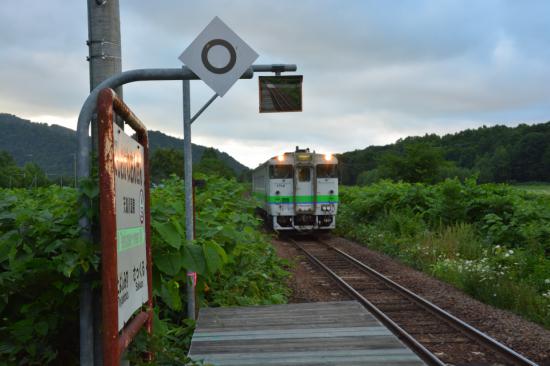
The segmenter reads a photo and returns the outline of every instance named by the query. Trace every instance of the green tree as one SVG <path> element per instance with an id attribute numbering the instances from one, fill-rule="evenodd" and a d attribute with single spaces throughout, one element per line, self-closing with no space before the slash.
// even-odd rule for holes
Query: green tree
<path id="1" fill-rule="evenodd" d="M 380 164 L 380 170 L 381 176 L 390 178 L 396 180 L 402 180 L 408 182 L 419 182 L 432 183 L 437 181 L 441 169 L 446 163 L 441 149 L 421 142 L 415 142 L 405 145 L 403 154 L 392 153 L 388 153 L 382 156 Z"/>
<path id="2" fill-rule="evenodd" d="M 48 179 L 46 175 L 39 165 L 33 162 L 29 163 L 26 163 L 21 170 L 23 174 L 22 181 L 23 186 L 28 188 L 35 187 L 42 187 L 50 185 L 51 182 Z"/>
<path id="3" fill-rule="evenodd" d="M 181 178 L 184 176 L 184 156 L 181 151 L 171 148 L 158 148 L 152 155 L 150 159 L 150 163 L 151 181 L 157 184 L 166 179 L 172 174 L 174 174 Z"/>
<path id="4" fill-rule="evenodd" d="M 371 184 L 376 183 L 382 179 L 382 177 L 378 169 L 374 169 L 370 170 L 366 170 L 360 173 L 357 178 L 357 185 L 361 185 L 362 186 Z"/>
<path id="5" fill-rule="evenodd" d="M 493 171 L 493 182 L 505 182 L 509 181 L 511 177 L 510 160 L 510 155 L 504 146 L 498 146 L 489 162 L 491 166 Z"/>
<path id="6" fill-rule="evenodd" d="M 0 187 L 8 188 L 13 187 L 20 186 L 21 182 L 22 174 L 16 163 L 14 159 L 8 152 L 4 151 L 0 151 Z"/>
<path id="7" fill-rule="evenodd" d="M 524 135 L 519 141 L 515 147 L 512 156 L 513 165 L 512 168 L 512 178 L 518 181 L 533 181 L 542 180 L 545 174 L 544 170 L 543 155 L 548 144 L 548 135 L 540 132 L 532 132 Z"/>
<path id="8" fill-rule="evenodd" d="M 211 148 L 206 148 L 201 158 L 201 161 L 194 167 L 194 171 L 198 173 L 202 173 L 208 175 L 214 175 L 227 178 L 235 178 L 236 176 L 233 170 L 224 162 L 220 159 L 215 149 Z"/>
<path id="9" fill-rule="evenodd" d="M 542 157 L 541 163 L 543 170 L 543 175 L 542 179 L 546 181 L 550 181 L 550 146 L 549 144 L 546 148 L 544 153 Z"/>

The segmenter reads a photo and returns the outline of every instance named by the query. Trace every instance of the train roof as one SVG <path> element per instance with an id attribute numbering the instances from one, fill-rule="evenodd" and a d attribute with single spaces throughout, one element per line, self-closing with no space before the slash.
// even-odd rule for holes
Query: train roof
<path id="1" fill-rule="evenodd" d="M 273 165 L 288 164 L 292 165 L 300 161 L 305 163 L 310 162 L 315 165 L 322 164 L 338 164 L 338 159 L 334 155 L 330 154 L 317 153 L 314 151 L 310 151 L 310 148 L 304 149 L 299 149 L 298 146 L 294 152 L 286 152 L 277 156 L 274 156 L 258 166 L 259 167 L 266 165 Z"/>

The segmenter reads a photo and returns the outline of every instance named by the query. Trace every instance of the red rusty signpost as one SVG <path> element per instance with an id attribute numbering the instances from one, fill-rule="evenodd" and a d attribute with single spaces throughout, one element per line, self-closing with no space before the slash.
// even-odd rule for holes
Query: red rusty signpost
<path id="1" fill-rule="evenodd" d="M 97 108 L 98 113 L 99 145 L 100 213 L 102 256 L 102 308 L 103 330 L 103 366 L 119 365 L 121 356 L 140 329 L 144 327 L 148 333 L 152 333 L 153 304 L 152 297 L 152 268 L 150 234 L 150 206 L 149 189 L 148 142 L 147 131 L 144 125 L 122 101 L 112 89 L 103 89 L 99 94 Z M 125 134 L 123 130 L 114 123 L 117 114 L 136 132 L 136 140 Z"/>

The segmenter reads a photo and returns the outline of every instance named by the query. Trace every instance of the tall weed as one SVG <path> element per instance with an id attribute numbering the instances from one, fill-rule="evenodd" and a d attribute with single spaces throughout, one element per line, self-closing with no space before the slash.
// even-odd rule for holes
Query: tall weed
<path id="1" fill-rule="evenodd" d="M 344 187 L 340 190 L 342 203 L 338 215 L 337 233 L 364 243 L 370 247 L 384 252 L 450 283 L 482 301 L 506 309 L 512 310 L 550 328 L 550 197 L 526 193 L 502 184 L 477 184 L 472 178 L 462 182 L 456 179 L 448 179 L 443 182 L 432 185 L 384 181 L 364 187 Z"/>

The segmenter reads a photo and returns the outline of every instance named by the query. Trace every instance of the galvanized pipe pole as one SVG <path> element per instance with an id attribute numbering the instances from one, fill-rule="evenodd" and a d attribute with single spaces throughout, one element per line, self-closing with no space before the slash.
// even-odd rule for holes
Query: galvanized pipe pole
<path id="1" fill-rule="evenodd" d="M 191 134 L 190 91 L 190 80 L 182 80 L 183 107 L 183 120 L 184 142 L 184 174 L 185 196 L 185 208 L 186 240 L 191 243 L 194 240 L 193 225 L 194 216 L 193 218 L 192 183 L 192 151 Z M 195 318 L 195 273 L 187 270 L 186 277 L 187 307 L 187 317 L 194 320 Z"/>

